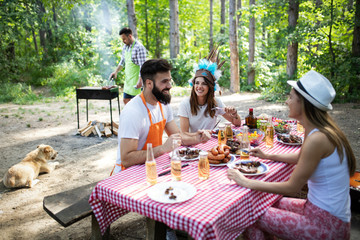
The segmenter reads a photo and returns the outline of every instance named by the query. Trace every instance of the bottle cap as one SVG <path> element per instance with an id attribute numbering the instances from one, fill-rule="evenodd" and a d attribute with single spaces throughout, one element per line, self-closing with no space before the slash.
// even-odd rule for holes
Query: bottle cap
<path id="1" fill-rule="evenodd" d="M 199 155 L 202 156 L 208 156 L 208 152 L 206 151 L 200 151 Z"/>
<path id="2" fill-rule="evenodd" d="M 225 127 L 224 123 L 220 123 L 219 126 L 219 130 L 221 128 L 225 128 Z"/>

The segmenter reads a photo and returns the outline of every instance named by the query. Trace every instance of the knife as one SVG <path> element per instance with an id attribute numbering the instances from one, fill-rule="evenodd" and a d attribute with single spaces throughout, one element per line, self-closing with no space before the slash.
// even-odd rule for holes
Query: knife
<path id="1" fill-rule="evenodd" d="M 169 170 L 168 170 L 159 174 L 158 173 L 158 177 L 166 175 L 170 173 L 171 173 L 171 169 Z M 183 168 L 189 166 L 189 164 L 187 163 L 185 164 L 184 164 L 180 167 Z"/>

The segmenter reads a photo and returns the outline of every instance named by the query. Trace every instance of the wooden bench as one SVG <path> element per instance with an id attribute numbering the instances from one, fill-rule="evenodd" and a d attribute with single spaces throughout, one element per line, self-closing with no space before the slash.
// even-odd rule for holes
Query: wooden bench
<path id="1" fill-rule="evenodd" d="M 92 230 L 91 239 L 109 239 L 110 235 L 110 228 L 107 229 L 106 233 L 102 236 L 100 232 L 100 228 L 98 223 L 88 202 L 91 193 L 93 189 L 97 183 L 92 183 L 77 188 L 45 197 L 43 201 L 43 207 L 46 212 L 54 219 L 63 226 L 67 227 L 91 215 L 92 215 Z"/>

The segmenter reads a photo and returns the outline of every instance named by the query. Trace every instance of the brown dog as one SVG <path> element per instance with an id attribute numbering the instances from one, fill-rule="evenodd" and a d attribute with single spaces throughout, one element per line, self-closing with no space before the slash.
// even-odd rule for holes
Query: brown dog
<path id="1" fill-rule="evenodd" d="M 33 181 L 38 177 L 39 173 L 49 173 L 54 170 L 59 163 L 57 162 L 48 162 L 48 160 L 54 160 L 56 157 L 58 152 L 54 150 L 51 146 L 42 144 L 37 147 L 37 149 L 27 154 L 27 156 L 19 163 L 11 167 L 6 173 L 3 180 L 5 187 L 9 188 L 32 187 L 39 180 Z"/>

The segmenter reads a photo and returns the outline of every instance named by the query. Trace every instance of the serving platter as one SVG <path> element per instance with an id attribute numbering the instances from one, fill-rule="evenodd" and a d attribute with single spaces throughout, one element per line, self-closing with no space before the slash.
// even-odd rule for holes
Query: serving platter
<path id="1" fill-rule="evenodd" d="M 236 159 L 237 158 L 233 155 L 231 155 L 231 158 L 229 162 L 227 163 L 213 164 L 209 163 L 210 166 L 217 167 L 227 166 L 227 164 L 228 164 Z"/>

